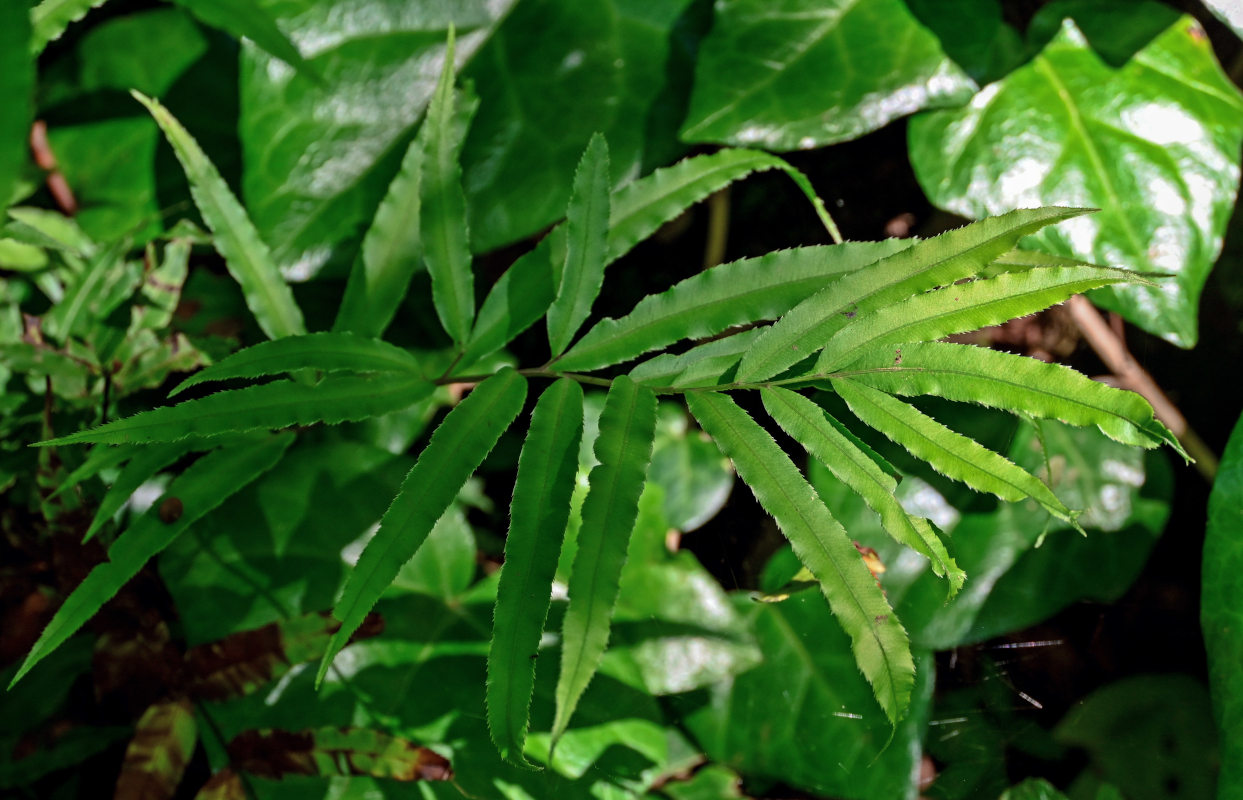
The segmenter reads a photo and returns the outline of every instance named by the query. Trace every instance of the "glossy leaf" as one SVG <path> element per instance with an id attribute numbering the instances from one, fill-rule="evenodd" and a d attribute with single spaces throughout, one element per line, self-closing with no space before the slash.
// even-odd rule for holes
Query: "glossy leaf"
<path id="1" fill-rule="evenodd" d="M 1243 605 L 1239 601 L 1239 586 L 1243 573 L 1243 422 L 1236 424 L 1223 454 L 1220 469 L 1209 498 L 1208 519 L 1203 555 L 1201 618 L 1209 664 L 1209 673 L 1214 699 L 1214 714 L 1221 737 L 1221 786 L 1238 786 L 1243 778 L 1243 738 L 1238 735 L 1243 719 L 1243 676 L 1237 668 L 1243 653 Z"/>
<path id="2" fill-rule="evenodd" d="M 91 9 L 101 7 L 107 0 L 42 0 L 28 11 L 32 28 L 32 33 L 30 41 L 30 50 L 33 55 L 39 55 L 49 42 L 57 39 L 62 35 L 69 25 L 83 18 Z"/>
<path id="3" fill-rule="evenodd" d="M 1110 284 L 1142 281 L 1141 277 L 1127 271 L 1088 266 L 1035 269 L 1019 272 L 1006 272 L 992 278 L 977 280 L 926 292 L 852 319 L 827 342 L 816 364 L 816 372 L 828 372 L 851 360 L 859 349 L 870 346 L 937 340 L 954 334 L 972 331 L 1038 312 L 1079 293 Z"/>
<path id="4" fill-rule="evenodd" d="M 713 27 L 697 58 L 695 88 L 682 133 L 684 140 L 717 142 L 779 150 L 807 149 L 859 137 L 900 117 L 922 109 L 960 104 L 969 98 L 975 86 L 944 53 L 934 35 L 920 25 L 900 0 L 874 0 L 870 2 L 790 0 L 775 4 L 761 0 L 729 0 L 717 8 Z"/>
<path id="5" fill-rule="evenodd" d="M 907 635 L 846 533 L 771 436 L 726 396 L 706 392 L 687 394 L 687 403 L 693 415 L 733 462 L 738 472 L 793 545 L 796 554 L 817 579 L 833 613 L 850 638 L 855 661 L 871 685 L 876 698 L 888 719 L 896 725 L 906 712 L 914 682 L 914 668 Z"/>
<path id="6" fill-rule="evenodd" d="M 421 377 L 386 377 L 380 378 L 330 377 L 316 385 L 282 381 L 215 393 L 206 397 L 144 412 L 84 431 L 44 442 L 49 445 L 95 442 L 115 444 L 134 442 L 169 442 L 192 436 L 212 436 L 225 433 L 323 423 L 332 424 L 359 420 L 408 407 L 428 396 L 435 386 Z"/>
<path id="7" fill-rule="evenodd" d="M 614 379 L 602 410 L 594 451 L 599 462 L 588 476 L 589 491 L 584 502 L 575 556 L 568 586 L 570 600 L 562 629 L 562 659 L 556 694 L 556 710 L 551 733 L 551 750 L 566 730 L 577 705 L 598 668 L 609 639 L 612 613 L 618 596 L 619 582 L 653 445 L 656 417 L 656 396 L 623 375 Z"/>
<path id="8" fill-rule="evenodd" d="M 455 343 L 462 344 L 468 338 L 474 318 L 475 306 L 465 199 L 462 187 L 459 159 L 463 133 L 455 123 L 454 90 L 454 31 L 451 24 L 440 79 L 430 101 L 424 125 L 427 131 L 425 155 L 420 190 L 420 229 L 423 242 L 425 263 L 432 280 L 432 294 L 437 314 L 443 326 Z"/>
<path id="9" fill-rule="evenodd" d="M 564 378 L 544 392 L 532 413 L 530 429 L 520 457 L 510 513 L 510 527 L 505 542 L 505 559 L 497 589 L 497 599 L 488 664 L 487 699 L 489 733 L 504 759 L 513 763 L 528 764 L 523 755 L 534 683 L 535 664 L 532 655 L 537 652 L 550 605 L 551 587 L 569 515 L 583 425 L 583 397 L 580 385 Z"/>
<path id="10" fill-rule="evenodd" d="M 179 442 L 159 444 L 139 449 L 128 461 L 102 499 L 88 528 L 83 535 L 83 541 L 89 540 L 110 520 L 145 482 L 162 469 L 170 465 L 195 448 L 194 440 L 183 440 Z M 111 448 L 122 451 L 130 448 Z"/>
<path id="11" fill-rule="evenodd" d="M 935 342 L 871 348 L 862 352 L 845 369 L 851 380 L 891 394 L 908 396 L 929 395 L 1021 412 L 1025 416 L 1059 420 L 1078 426 L 1094 425 L 1117 442 L 1149 448 L 1165 443 L 1181 452 L 1177 439 L 1155 418 L 1153 410 L 1144 397 L 1094 381 L 1067 367 L 980 347 Z"/>
<path id="12" fill-rule="evenodd" d="M 363 240 L 359 256 L 355 259 L 334 325 L 335 331 L 350 331 L 362 335 L 379 337 L 387 329 L 407 292 L 411 277 L 422 267 L 421 203 L 424 145 L 421 136 L 410 143 L 403 158 L 399 172 L 389 185 Z"/>
<path id="13" fill-rule="evenodd" d="M 1239 183 L 1239 153 L 1243 138 L 1243 99 L 1216 63 L 1206 36 L 1194 19 L 1183 17 L 1116 70 L 1103 63 L 1071 22 L 1032 61 L 986 89 L 964 109 L 925 114 L 912 121 L 909 131 L 911 159 L 923 189 L 937 205 L 965 216 L 980 217 L 1016 206 L 1068 204 L 1098 207 L 1102 212 L 1043 232 L 1033 241 L 1045 250 L 1094 263 L 1176 275 L 1156 288 L 1138 286 L 1107 289 L 1093 298 L 1151 332 L 1187 348 L 1197 341 L 1196 309 L 1201 288 L 1218 253 Z"/>
<path id="14" fill-rule="evenodd" d="M 904 402 L 884 393 L 844 378 L 832 380 L 833 387 L 860 419 L 929 464 L 938 472 L 966 484 L 977 491 L 991 493 L 1004 500 L 1015 502 L 1031 497 L 1056 517 L 1073 523 L 1076 515 L 1059 500 L 1046 484 L 1002 456 L 955 432 Z"/>
<path id="15" fill-rule="evenodd" d="M 911 245 L 903 240 L 893 239 L 882 242 L 849 242 L 838 245 L 791 249 L 720 265 L 683 280 L 665 292 L 644 298 L 630 313 L 619 319 L 606 318 L 595 325 L 563 356 L 553 362 L 557 368 L 569 371 L 582 371 L 618 363 L 686 338 L 695 339 L 719 334 L 731 326 L 777 318 L 805 298 L 842 276 Z"/>
<path id="16" fill-rule="evenodd" d="M 966 575 L 954 562 L 927 521 L 910 515 L 904 510 L 893 493 L 898 482 L 851 440 L 818 405 L 794 392 L 776 387 L 761 390 L 765 409 L 785 431 L 804 446 L 812 456 L 858 493 L 881 518 L 883 526 L 896 540 L 928 558 L 935 573 L 949 581 L 951 594 L 961 588 Z"/>
<path id="17" fill-rule="evenodd" d="M 140 570 L 151 557 L 159 553 L 192 524 L 277 463 L 293 440 L 292 433 L 260 438 L 256 442 L 217 450 L 202 457 L 169 484 L 164 497 L 176 497 L 182 509 L 180 517 L 167 521 L 161 516 L 159 502 L 133 522 L 109 548 L 107 561 L 94 567 L 83 582 L 65 599 L 10 683 L 10 687 L 80 628 Z"/>
<path id="18" fill-rule="evenodd" d="M 397 575 L 402 565 L 415 555 L 439 518 L 518 414 L 526 395 L 526 381 L 513 369 L 505 369 L 477 386 L 442 422 L 408 474 L 398 494 L 385 514 L 375 535 L 367 544 L 350 575 L 334 608 L 334 616 L 342 622 L 319 666 L 316 682 L 321 682 L 334 658 Z"/>
<path id="19" fill-rule="evenodd" d="M 609 155 L 606 140 L 598 134 L 591 139 L 576 172 L 565 224 L 566 232 L 565 262 L 561 268 L 557 294 L 548 310 L 547 321 L 550 348 L 555 358 L 563 352 L 589 314 L 592 306 L 602 287 L 606 263 L 605 248 L 609 223 Z"/>
<path id="20" fill-rule="evenodd" d="M 423 116 L 442 70 L 448 27 L 455 26 L 457 63 L 468 61 L 514 4 L 510 1 L 467 0 L 449 5 L 401 0 L 359 0 L 351 6 L 347 23 L 342 21 L 340 5 L 309 0 L 294 0 L 268 6 L 278 25 L 323 78 L 320 84 L 306 79 L 274 57 L 248 45 L 242 51 L 239 131 L 243 150 L 243 191 L 251 217 L 284 274 L 306 280 L 328 266 L 343 268 L 353 261 L 359 239 L 398 168 L 416 124 Z"/>
<path id="21" fill-rule="evenodd" d="M 247 0 L 174 0 L 206 25 L 220 29 L 238 39 L 247 38 L 265 51 L 293 67 L 311 80 L 322 80 L 302 56 L 297 48 L 279 28 L 272 17 L 260 6 Z"/>
<path id="22" fill-rule="evenodd" d="M 768 329 L 744 355 L 737 374 L 738 382 L 752 382 L 769 378 L 817 351 L 839 330 L 847 326 L 853 315 L 882 307 L 937 286 L 947 286 L 979 272 L 997 257 L 1011 250 L 1021 238 L 1045 226 L 1084 213 L 1080 210 L 1048 208 L 1016 211 L 957 229 L 923 241 L 843 278 L 800 303 Z"/>
<path id="23" fill-rule="evenodd" d="M 302 314 L 262 239 L 242 207 L 195 140 L 159 102 L 134 92 L 136 98 L 146 106 L 169 140 L 189 179 L 193 196 L 202 216 L 214 234 L 213 243 L 225 260 L 230 273 L 238 283 L 256 320 L 267 335 L 273 339 L 306 332 Z"/>
<path id="24" fill-rule="evenodd" d="M 243 378 L 252 378 L 290 373 L 305 369 L 322 371 L 389 372 L 422 375 L 419 360 L 408 351 L 382 341 L 348 333 L 312 333 L 259 343 L 230 355 L 184 380 L 169 393 L 170 398 L 200 383 Z"/>
<path id="25" fill-rule="evenodd" d="M 6 110 L 0 123 L 0 209 L 7 209 L 19 178 L 28 158 L 28 141 L 34 108 L 33 103 L 35 79 L 34 61 L 29 46 L 33 36 L 28 5 L 24 3 L 7 3 L 0 13 L 0 103 Z"/>
<path id="26" fill-rule="evenodd" d="M 173 797 L 193 753 L 198 740 L 197 727 L 191 702 L 185 698 L 159 702 L 149 707 L 137 721 L 133 738 L 126 749 L 114 796 L 118 800 L 160 800 Z"/>

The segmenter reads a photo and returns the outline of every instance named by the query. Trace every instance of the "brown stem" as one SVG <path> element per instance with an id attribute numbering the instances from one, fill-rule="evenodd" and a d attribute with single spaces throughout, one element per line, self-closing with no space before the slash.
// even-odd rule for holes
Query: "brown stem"
<path id="1" fill-rule="evenodd" d="M 727 245 L 730 213 L 730 192 L 729 187 L 725 187 L 712 194 L 708 199 L 708 208 L 709 216 L 703 264 L 703 269 L 709 269 L 721 263 L 724 259 Z"/>
<path id="2" fill-rule="evenodd" d="M 45 171 L 47 188 L 60 209 L 68 216 L 74 216 L 78 209 L 78 203 L 66 179 L 59 169 L 48 139 L 46 122 L 37 119 L 31 127 L 30 140 L 31 151 L 37 166 Z"/>

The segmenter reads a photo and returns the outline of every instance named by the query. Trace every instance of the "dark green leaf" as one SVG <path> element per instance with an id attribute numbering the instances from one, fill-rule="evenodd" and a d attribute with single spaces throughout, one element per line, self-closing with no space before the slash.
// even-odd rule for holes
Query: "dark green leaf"
<path id="1" fill-rule="evenodd" d="M 43 50 L 47 43 L 59 38 L 70 24 L 81 19 L 92 9 L 103 5 L 106 0 L 43 0 L 29 10 L 29 18 L 33 28 L 30 44 L 32 54 L 37 55 Z M 22 7 L 22 3 L 12 3 L 13 7 Z"/>
<path id="2" fill-rule="evenodd" d="M 8 207 L 19 177 L 28 159 L 28 143 L 33 111 L 33 93 L 35 81 L 34 60 L 30 53 L 32 34 L 29 5 L 21 2 L 8 2 L 0 11 L 0 106 L 6 110 L 0 120 L 0 210 Z"/>
<path id="3" fill-rule="evenodd" d="M 140 486 L 159 471 L 193 450 L 198 443 L 192 440 L 184 440 L 179 442 L 159 444 L 139 449 L 120 472 L 106 494 L 101 500 L 89 527 L 83 535 L 83 541 L 88 540 L 96 534 L 102 526 L 116 514 Z M 131 448 L 113 447 L 114 451 L 125 451 Z"/>
<path id="4" fill-rule="evenodd" d="M 188 9 L 194 16 L 207 25 L 218 28 L 239 39 L 245 37 L 270 54 L 292 66 L 311 80 L 322 80 L 311 66 L 303 58 L 297 48 L 280 30 L 271 16 L 261 7 L 250 0 L 174 0 L 180 5 Z"/>
<path id="5" fill-rule="evenodd" d="M 570 203 L 566 215 L 566 251 L 564 264 L 560 270 L 557 294 L 548 311 L 547 322 L 550 348 L 554 358 L 562 353 L 587 317 L 602 285 L 606 263 L 605 251 L 609 222 L 609 156 L 607 142 L 597 133 L 591 140 L 576 171 Z"/>

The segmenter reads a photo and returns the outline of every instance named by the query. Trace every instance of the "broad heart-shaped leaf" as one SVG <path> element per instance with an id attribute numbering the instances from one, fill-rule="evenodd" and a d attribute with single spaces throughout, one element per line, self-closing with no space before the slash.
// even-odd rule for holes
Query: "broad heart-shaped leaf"
<path id="1" fill-rule="evenodd" d="M 186 173 L 196 203 L 204 220 L 213 232 L 213 243 L 225 260 L 227 268 L 241 288 L 249 307 L 263 331 L 272 339 L 306 332 L 303 318 L 290 290 L 273 261 L 269 250 L 242 207 L 215 168 L 193 138 L 159 102 L 135 92 L 134 96 L 148 108 L 173 148 Z"/>
<path id="2" fill-rule="evenodd" d="M 445 510 L 519 413 L 526 395 L 526 380 L 514 370 L 506 368 L 477 386 L 442 422 L 408 474 L 392 504 L 386 512 L 375 535 L 367 544 L 350 575 L 334 608 L 334 616 L 343 623 L 321 661 L 316 681 L 321 682 L 334 658 L 397 575 L 402 565 L 413 557 Z"/>
<path id="3" fill-rule="evenodd" d="M 90 442 L 117 444 L 136 442 L 169 442 L 192 436 L 211 436 L 227 433 L 322 423 L 333 424 L 364 419 L 408 407 L 430 395 L 435 385 L 421 377 L 404 375 L 397 377 L 330 377 L 313 386 L 291 381 L 281 381 L 217 393 L 173 406 L 157 408 L 73 434 L 41 443 L 46 446 Z"/>
<path id="4" fill-rule="evenodd" d="M 289 432 L 220 449 L 203 456 L 169 484 L 164 497 L 180 500 L 181 516 L 167 521 L 161 515 L 161 503 L 157 503 L 136 519 L 109 548 L 107 561 L 96 566 L 65 601 L 41 635 L 10 684 L 14 684 L 35 665 L 81 627 L 139 571 L 148 560 L 166 547 L 192 524 L 277 463 L 294 438 Z"/>
<path id="5" fill-rule="evenodd" d="M 1000 455 L 955 432 L 901 400 L 846 378 L 833 378 L 832 387 L 861 420 L 930 465 L 938 472 L 966 484 L 977 491 L 991 493 L 1004 500 L 1015 502 L 1031 497 L 1054 516 L 1073 524 L 1076 516 L 1043 482 Z"/>
<path id="6" fill-rule="evenodd" d="M 171 391 L 168 396 L 174 396 L 192 386 L 206 382 L 277 375 L 307 369 L 324 371 L 395 372 L 423 376 L 419 361 L 408 351 L 382 341 L 348 333 L 326 333 L 298 335 L 260 343 L 234 353 L 189 377 Z"/>
<path id="7" fill-rule="evenodd" d="M 1237 668 L 1243 655 L 1243 605 L 1240 601 L 1239 587 L 1243 576 L 1243 418 L 1230 436 L 1209 500 L 1208 521 L 1203 556 L 1201 619 L 1208 655 L 1215 716 L 1221 737 L 1221 760 L 1220 787 L 1243 786 L 1243 710 L 1243 676 Z"/>
<path id="8" fill-rule="evenodd" d="M 224 31 L 238 39 L 246 38 L 265 51 L 293 67 L 311 80 L 322 80 L 313 68 L 308 64 L 294 45 L 277 26 L 273 18 L 261 7 L 249 0 L 174 0 L 203 23 Z"/>
<path id="9" fill-rule="evenodd" d="M 609 223 L 609 156 L 607 142 L 597 133 L 592 138 L 576 171 L 565 223 L 566 235 L 565 262 L 560 268 L 557 294 L 547 313 L 547 325 L 551 352 L 555 358 L 564 351 L 587 316 L 602 286 L 606 261 L 605 248 Z"/>
<path id="10" fill-rule="evenodd" d="M 795 248 L 716 266 L 684 280 L 664 292 L 643 298 L 630 313 L 619 319 L 606 318 L 595 325 L 562 357 L 553 361 L 557 369 L 569 371 L 588 370 L 624 361 L 683 339 L 702 338 L 720 333 L 731 326 L 776 318 L 835 279 L 911 245 L 911 241 L 892 239 L 882 242 L 846 242 L 838 245 Z"/>
<path id="11" fill-rule="evenodd" d="M 721 188 L 754 172 L 779 169 L 789 174 L 820 214 L 832 235 L 837 231 L 805 177 L 780 158 L 758 151 L 728 149 L 686 159 L 616 190 L 611 199 L 607 263 L 612 263 L 687 208 Z M 482 305 L 462 364 L 467 364 L 502 347 L 540 318 L 552 303 L 558 284 L 554 265 L 558 257 L 564 258 L 564 226 L 558 226 L 545 237 L 536 248 L 518 259 L 495 284 Z"/>
<path id="12" fill-rule="evenodd" d="M 974 403 L 1019 412 L 1026 416 L 1058 420 L 1078 426 L 1094 425 L 1117 442 L 1148 448 L 1165 443 L 1181 452 L 1181 447 L 1170 431 L 1155 418 L 1153 410 L 1142 396 L 1094 381 L 1068 367 L 980 347 L 938 342 L 874 347 L 860 352 L 840 374 L 855 381 L 890 394 L 910 396 L 933 395 L 956 401 Z"/>
<path id="13" fill-rule="evenodd" d="M 763 507 L 772 515 L 802 561 L 815 576 L 836 618 L 851 640 L 856 663 L 873 688 L 874 695 L 889 720 L 896 725 L 906 712 L 914 682 L 914 667 L 907 634 L 846 533 L 788 457 L 766 431 L 725 395 L 709 392 L 689 392 L 686 399 L 692 414 L 734 463 L 740 477 L 752 490 Z"/>
<path id="14" fill-rule="evenodd" d="M 562 659 L 556 694 L 556 708 L 551 734 L 550 750 L 566 730 L 577 705 L 596 672 L 608 642 L 613 610 L 619 592 L 619 583 L 653 445 L 657 406 L 655 394 L 624 376 L 615 377 L 605 401 L 593 452 L 599 462 L 588 476 L 589 490 L 582 509 L 582 522 L 577 535 L 577 547 L 569 582 L 569 602 L 562 630 Z"/>
<path id="15" fill-rule="evenodd" d="M 813 354 L 856 315 L 880 308 L 937 286 L 946 286 L 976 274 L 996 258 L 1012 249 L 1021 238 L 1045 226 L 1084 213 L 1080 209 L 1046 208 L 1015 211 L 966 226 L 925 240 L 845 277 L 800 303 L 768 329 L 744 355 L 737 373 L 737 382 L 761 381 L 772 376 Z"/>
<path id="16" fill-rule="evenodd" d="M 258 5 L 267 10 L 324 81 L 315 84 L 256 46 L 242 45 L 239 131 L 243 150 L 243 193 L 253 219 L 284 273 L 306 279 L 328 265 L 344 269 L 352 260 L 359 238 L 397 169 L 417 122 L 422 117 L 441 72 L 448 26 L 455 26 L 458 64 L 470 58 L 514 3 L 510 1 L 466 0 L 446 6 L 426 0 L 358 0 L 349 7 L 348 22 L 342 22 L 340 5 L 313 0 L 263 0 Z"/>
<path id="17" fill-rule="evenodd" d="M 29 17 L 32 27 L 29 50 L 36 57 L 46 46 L 48 42 L 58 39 L 70 24 L 83 18 L 91 9 L 102 6 L 107 0 L 43 0 L 28 10 Z"/>
<path id="18" fill-rule="evenodd" d="M 454 29 L 451 23 L 440 79 L 430 101 L 425 122 L 425 155 L 420 190 L 420 227 L 424 250 L 424 260 L 431 278 L 434 305 L 442 325 L 456 344 L 462 345 L 469 335 L 474 318 L 475 306 L 465 198 L 462 187 L 459 157 L 464 132 L 455 122 L 454 68 L 455 64 Z"/>
<path id="19" fill-rule="evenodd" d="M 780 0 L 728 0 L 717 5 L 711 32 L 701 46 L 696 67 L 695 87 L 682 135 L 685 140 L 760 146 L 775 150 L 805 149 L 855 138 L 916 110 L 965 103 L 975 86 L 945 54 L 933 34 L 919 24 L 901 0 Z"/>
<path id="20" fill-rule="evenodd" d="M 919 116 L 910 122 L 909 141 L 911 160 L 920 183 L 935 204 L 965 216 L 980 217 L 1011 207 L 1057 203 L 1099 207 L 1102 213 L 1042 232 L 1032 241 L 1045 250 L 1093 263 L 1174 274 L 1176 278 L 1154 289 L 1140 286 L 1109 288 L 1093 298 L 1155 334 L 1187 348 L 1196 342 L 1198 296 L 1218 253 L 1239 183 L 1240 146 L 1243 142 L 1243 98 L 1218 67 L 1202 28 L 1185 16 L 1116 70 L 1105 65 L 1070 23 L 1034 60 L 982 91 L 967 107 Z M 1010 122 L 1024 119 L 1020 132 Z"/>
<path id="21" fill-rule="evenodd" d="M 0 103 L 6 110 L 0 122 L 0 209 L 7 209 L 18 178 L 27 160 L 29 129 L 33 112 L 34 62 L 29 46 L 32 35 L 29 6 L 24 3 L 7 3 L 0 13 Z"/>
<path id="22" fill-rule="evenodd" d="M 878 465 L 868 453 L 861 449 L 825 411 L 811 401 L 794 392 L 777 387 L 768 387 L 761 390 L 765 409 L 784 430 L 805 447 L 812 456 L 863 497 L 867 503 L 881 518 L 883 526 L 898 541 L 928 558 L 935 573 L 949 581 L 951 595 L 961 587 L 966 575 L 954 562 L 927 521 L 908 514 L 894 495 L 898 481 Z"/>
<path id="23" fill-rule="evenodd" d="M 534 683 L 535 660 L 551 600 L 551 586 L 569 517 L 583 427 L 583 392 L 578 383 L 564 378 L 545 390 L 532 413 L 530 428 L 520 456 L 510 513 L 510 526 L 505 542 L 505 559 L 498 585 L 491 646 L 488 658 L 487 704 L 489 733 L 504 759 L 513 763 L 527 764 L 523 755 Z"/>
<path id="24" fill-rule="evenodd" d="M 816 364 L 815 372 L 826 373 L 851 360 L 860 349 L 871 346 L 932 340 L 997 324 L 1043 310 L 1072 296 L 1101 286 L 1143 279 L 1127 271 L 1091 266 L 1035 268 L 1021 272 L 1006 272 L 994 277 L 929 291 L 851 319 L 826 344 Z"/>

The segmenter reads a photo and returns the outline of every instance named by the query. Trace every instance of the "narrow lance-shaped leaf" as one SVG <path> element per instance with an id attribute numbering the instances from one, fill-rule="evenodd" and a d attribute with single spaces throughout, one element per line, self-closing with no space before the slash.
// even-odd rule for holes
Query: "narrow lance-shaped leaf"
<path id="1" fill-rule="evenodd" d="M 163 502 L 158 502 L 133 522 L 110 547 L 107 561 L 96 566 L 62 604 L 9 684 L 10 688 L 40 661 L 76 632 L 83 625 L 136 574 L 149 559 L 163 550 L 193 523 L 276 464 L 294 439 L 291 433 L 261 438 L 255 442 L 217 450 L 202 457 L 169 484 L 164 498 L 176 498 L 180 516 L 169 515 Z"/>
<path id="2" fill-rule="evenodd" d="M 107 0 L 44 0 L 29 10 L 32 31 L 30 50 L 33 55 L 40 54 L 49 42 L 58 39 L 71 24 L 81 19 L 92 9 L 102 6 Z M 23 7 L 23 3 L 13 3 L 13 7 Z"/>
<path id="3" fill-rule="evenodd" d="M 700 344 L 681 354 L 660 354 L 637 365 L 630 374 L 636 382 L 653 387 L 699 388 L 721 386 L 726 380 L 725 375 L 733 370 L 743 355 L 763 332 L 761 329 L 752 329 Z"/>
<path id="4" fill-rule="evenodd" d="M 506 368 L 477 386 L 443 420 L 420 455 L 346 581 L 333 613 L 342 624 L 333 638 L 319 666 L 316 682 L 321 682 L 332 661 L 394 579 L 403 564 L 413 556 L 447 508 L 520 411 L 526 395 L 526 380 L 513 369 Z"/>
<path id="5" fill-rule="evenodd" d="M 1084 213 L 1078 209 L 1050 208 L 1018 211 L 972 224 L 917 243 L 911 247 L 845 277 L 799 304 L 767 330 L 744 356 L 737 374 L 738 382 L 758 382 L 773 376 L 816 352 L 855 315 L 891 304 L 914 294 L 939 286 L 947 286 L 961 279 L 975 275 L 997 257 L 1011 250 L 1021 238 L 1049 224 Z"/>
<path id="6" fill-rule="evenodd" d="M 1097 382 L 1065 366 L 975 346 L 936 342 L 867 348 L 842 370 L 851 380 L 893 395 L 933 395 L 960 402 L 970 402 L 1081 426 L 1094 425 L 1111 438 L 1124 444 L 1153 448 L 1165 443 L 1182 453 L 1178 440 L 1155 416 L 1152 408 L 1142 396 Z"/>
<path id="7" fill-rule="evenodd" d="M 869 507 L 879 515 L 886 531 L 898 541 L 928 558 L 934 573 L 949 580 L 952 594 L 962 586 L 966 576 L 949 555 L 943 544 L 926 521 L 909 515 L 895 496 L 897 481 L 836 427 L 827 413 L 813 402 L 794 392 L 777 387 L 761 389 L 765 409 L 781 427 L 839 479 L 862 497 Z"/>
<path id="8" fill-rule="evenodd" d="M 1016 502 L 1030 497 L 1055 516 L 1077 526 L 1076 514 L 1066 507 L 1043 482 L 1002 456 L 939 423 L 903 401 L 850 379 L 836 378 L 832 380 L 833 388 L 861 420 L 930 465 L 937 471 L 978 491 L 993 494 L 1004 500 Z"/>
<path id="9" fill-rule="evenodd" d="M 107 289 L 126 282 L 124 255 L 131 243 L 126 236 L 97 253 L 90 259 L 85 270 L 66 289 L 65 295 L 49 310 L 44 319 L 44 327 L 47 333 L 61 341 L 82 330 L 84 324 L 101 318 L 113 309 L 101 305 L 104 296 L 110 294 Z M 134 277 L 139 276 L 135 270 Z"/>
<path id="10" fill-rule="evenodd" d="M 35 67 L 29 46 L 32 35 L 29 3 L 11 2 L 0 8 L 0 102 L 5 110 L 0 119 L 0 210 L 7 209 L 17 181 L 28 158 L 27 144 L 34 107 Z"/>
<path id="11" fill-rule="evenodd" d="M 551 353 L 555 357 L 563 352 L 587 316 L 602 286 L 606 262 L 605 251 L 609 220 L 609 157 L 607 144 L 603 136 L 598 133 L 592 137 L 576 171 L 566 219 L 566 248 L 565 259 L 560 271 L 557 294 L 548 311 L 547 324 Z"/>
<path id="12" fill-rule="evenodd" d="M 543 393 L 533 412 L 530 428 L 520 456 L 511 506 L 509 531 L 505 543 L 505 558 L 498 585 L 492 640 L 488 658 L 487 711 L 489 730 L 493 741 L 505 760 L 524 766 L 529 764 L 523 755 L 534 683 L 535 659 L 551 599 L 551 586 L 569 517 L 583 426 L 583 395 L 579 383 L 563 378 Z"/>
<path id="13" fill-rule="evenodd" d="M 174 0 L 206 25 L 219 29 L 239 39 L 246 37 L 260 48 L 290 65 L 305 77 L 317 83 L 322 83 L 322 77 L 316 69 L 304 59 L 295 45 L 279 28 L 270 14 L 260 5 L 249 0 Z"/>
<path id="14" fill-rule="evenodd" d="M 83 541 L 87 541 L 95 535 L 103 525 L 117 513 L 139 487 L 160 470 L 170 465 L 192 450 L 196 443 L 192 440 L 183 440 L 178 442 L 158 444 L 141 448 L 118 475 L 116 480 L 102 499 L 91 523 L 83 537 Z"/>
<path id="15" fill-rule="evenodd" d="M 606 318 L 595 325 L 563 357 L 553 360 L 559 370 L 582 371 L 618 363 L 685 338 L 700 338 L 719 334 L 731 326 L 778 318 L 799 302 L 846 274 L 910 246 L 912 241 L 893 239 L 882 242 L 850 242 L 839 245 L 790 249 L 719 265 L 683 280 L 665 292 L 649 296 L 640 301 L 630 313 L 619 319 Z"/>
<path id="16" fill-rule="evenodd" d="M 397 175 L 390 184 L 364 237 L 359 255 L 352 268 L 334 326 L 336 331 L 350 331 L 363 335 L 380 336 L 391 322 L 407 292 L 411 277 L 422 267 L 421 202 L 424 145 L 422 137 L 416 137 L 408 147 Z"/>
<path id="17" fill-rule="evenodd" d="M 851 640 L 855 661 L 871 685 L 881 708 L 894 725 L 904 714 L 914 682 L 914 664 L 907 635 L 849 537 L 793 463 L 765 430 L 723 393 L 697 392 L 687 394 L 687 403 L 693 415 L 735 465 L 739 475 L 789 539 L 796 555 L 817 579 L 832 610 Z"/>
<path id="18" fill-rule="evenodd" d="M 550 750 L 565 731 L 579 700 L 597 670 L 609 639 L 612 613 L 618 596 L 619 583 L 653 446 L 657 405 L 655 395 L 625 376 L 615 378 L 604 403 L 594 450 L 598 463 L 591 471 L 569 582 L 569 603 L 563 625 L 561 670 L 555 694 L 556 702 Z"/>
<path id="19" fill-rule="evenodd" d="M 409 407 L 430 395 L 435 385 L 420 377 L 402 375 L 398 377 L 330 377 L 315 385 L 284 381 L 220 392 L 202 398 L 144 412 L 84 431 L 41 443 L 45 446 L 87 442 L 119 443 L 173 441 L 191 436 L 201 436 L 320 423 L 334 424 L 359 420 Z"/>
<path id="20" fill-rule="evenodd" d="M 936 340 L 953 334 L 975 330 L 1040 311 L 1079 293 L 1115 283 L 1145 281 L 1134 272 L 1093 266 L 1040 268 L 1019 272 L 1007 272 L 992 278 L 953 285 L 927 292 L 852 319 L 829 340 L 816 364 L 816 373 L 826 373 L 854 358 L 854 352 L 870 345 Z"/>
<path id="21" fill-rule="evenodd" d="M 463 132 L 454 121 L 454 30 L 450 27 L 444 65 L 437 87 L 430 102 L 424 124 L 428 128 L 420 208 L 425 261 L 432 280 L 433 301 L 440 321 L 455 343 L 464 344 L 470 334 L 475 310 L 465 198 L 461 182 L 460 152 Z"/>
<path id="22" fill-rule="evenodd" d="M 213 244 L 225 260 L 227 269 L 240 286 L 247 304 L 264 333 L 272 339 L 306 332 L 302 314 L 275 263 L 269 250 L 243 208 L 201 148 L 185 129 L 160 103 L 137 92 L 132 95 L 146 106 L 164 133 L 185 170 L 196 205 L 213 234 Z"/>
<path id="23" fill-rule="evenodd" d="M 168 394 L 172 397 L 195 385 L 207 382 L 243 378 L 252 378 L 296 372 L 305 368 L 328 372 L 345 371 L 364 372 L 397 372 L 422 376 L 418 360 L 408 351 L 385 342 L 348 333 L 330 333 L 326 332 L 293 336 L 257 344 L 232 354 L 186 379 Z"/>

